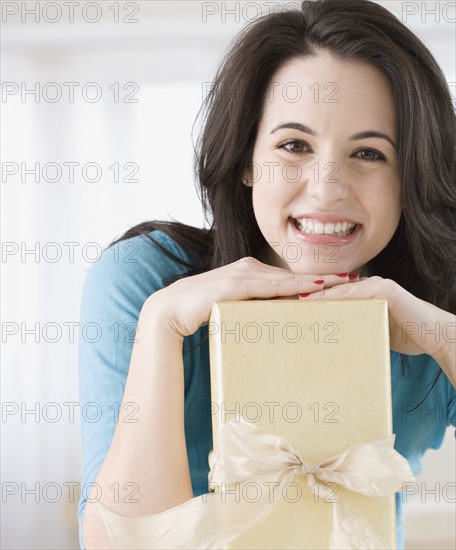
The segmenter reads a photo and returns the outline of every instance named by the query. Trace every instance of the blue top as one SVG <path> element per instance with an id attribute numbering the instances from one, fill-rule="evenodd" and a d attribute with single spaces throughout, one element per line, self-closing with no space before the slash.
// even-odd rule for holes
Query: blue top
<path id="1" fill-rule="evenodd" d="M 81 550 L 85 548 L 82 538 L 82 517 L 87 497 L 111 444 L 128 374 L 136 324 L 143 304 L 152 293 L 164 287 L 167 278 L 188 271 L 185 267 L 170 259 L 142 235 L 120 242 L 103 252 L 99 260 L 88 271 L 83 290 L 80 320 L 79 351 L 79 378 L 83 467 L 82 491 L 78 511 Z M 440 448 L 447 426 L 456 426 L 456 391 L 443 372 L 431 393 L 417 410 L 409 412 L 426 394 L 440 369 L 439 365 L 428 355 L 408 356 L 411 369 L 404 377 L 401 367 L 401 354 L 391 351 L 391 367 L 393 418 L 393 431 L 396 435 L 395 449 L 408 460 L 415 476 L 422 472 L 421 458 L 428 448 Z M 207 492 L 208 455 L 212 447 L 212 425 L 200 415 L 202 403 L 210 401 L 209 349 L 207 341 L 188 354 L 185 350 L 196 345 L 207 333 L 207 325 L 184 339 L 185 416 L 185 434 L 194 497 Z M 155 230 L 149 234 L 169 251 L 186 261 L 199 264 L 200 260 L 194 251 L 186 251 L 164 232 Z M 396 492 L 398 536 L 398 548 L 402 550 L 404 543 L 402 501 Z"/>

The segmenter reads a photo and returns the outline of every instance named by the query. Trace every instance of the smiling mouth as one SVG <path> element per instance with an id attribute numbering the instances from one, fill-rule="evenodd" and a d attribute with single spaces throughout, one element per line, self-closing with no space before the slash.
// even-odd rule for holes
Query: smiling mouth
<path id="1" fill-rule="evenodd" d="M 346 221 L 325 223 L 319 221 L 302 218 L 298 220 L 293 218 L 290 218 L 296 228 L 302 233 L 312 235 L 325 235 L 337 237 L 342 237 L 351 235 L 360 225 L 355 223 Z"/>

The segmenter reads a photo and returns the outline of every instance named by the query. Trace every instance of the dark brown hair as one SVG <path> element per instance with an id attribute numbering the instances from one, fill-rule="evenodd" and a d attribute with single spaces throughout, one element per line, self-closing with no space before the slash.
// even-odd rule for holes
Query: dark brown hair
<path id="1" fill-rule="evenodd" d="M 318 0 L 302 2 L 301 10 L 285 11 L 263 16 L 245 27 L 228 50 L 214 79 L 213 87 L 202 107 L 202 131 L 197 141 L 195 164 L 199 195 L 210 229 L 194 228 L 178 222 L 151 221 L 135 226 L 113 243 L 157 229 L 165 232 L 179 244 L 197 252 L 202 261 L 200 266 L 186 265 L 189 269 L 185 276 L 217 268 L 247 256 L 258 257 L 266 242 L 256 222 L 252 204 L 251 188 L 241 184 L 241 179 L 250 166 L 259 123 L 268 87 L 274 74 L 283 63 L 293 58 L 314 56 L 317 49 L 325 49 L 342 59 L 362 60 L 381 70 L 392 83 L 398 122 L 397 150 L 401 173 L 401 195 L 404 207 L 396 232 L 386 247 L 366 265 L 370 274 L 392 279 L 414 295 L 452 313 L 456 312 L 455 268 L 456 264 L 456 128 L 454 107 L 444 75 L 426 46 L 390 12 L 379 4 L 366 0 Z M 171 255 L 156 243 L 165 254 Z"/>

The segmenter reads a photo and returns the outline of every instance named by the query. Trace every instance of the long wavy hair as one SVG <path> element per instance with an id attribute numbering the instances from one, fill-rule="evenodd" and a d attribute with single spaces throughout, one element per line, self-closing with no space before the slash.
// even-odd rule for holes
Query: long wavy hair
<path id="1" fill-rule="evenodd" d="M 204 101 L 195 123 L 201 121 L 201 130 L 195 148 L 195 171 L 198 194 L 210 229 L 196 228 L 174 221 L 149 221 L 136 225 L 111 244 L 139 235 L 146 235 L 163 252 L 179 263 L 184 262 L 163 248 L 148 233 L 160 229 L 183 247 L 195 251 L 201 260 L 199 265 L 184 263 L 188 270 L 184 275 L 168 280 L 167 285 L 180 278 L 220 267 L 246 256 L 258 257 L 266 242 L 256 222 L 252 202 L 252 190 L 240 182 L 251 164 L 258 127 L 268 88 L 274 74 L 286 62 L 297 57 L 311 57 L 323 48 L 343 60 L 355 59 L 366 62 L 380 70 L 391 82 L 398 122 L 398 140 L 397 147 L 401 178 L 401 196 L 404 208 L 396 231 L 387 246 L 367 264 L 369 274 L 392 279 L 415 296 L 452 313 L 456 312 L 455 266 L 456 260 L 456 118 L 451 96 L 444 75 L 427 47 L 390 12 L 379 4 L 366 0 L 318 0 L 302 2 L 301 8 L 266 15 L 248 24 L 229 47 L 215 76 L 212 89 Z"/>

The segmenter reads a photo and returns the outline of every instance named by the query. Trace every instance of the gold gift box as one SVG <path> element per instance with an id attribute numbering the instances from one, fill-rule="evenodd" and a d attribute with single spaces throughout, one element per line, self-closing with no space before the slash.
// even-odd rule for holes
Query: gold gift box
<path id="1" fill-rule="evenodd" d="M 287 439 L 307 464 L 318 463 L 342 452 L 353 445 L 392 435 L 392 417 L 388 312 L 386 300 L 377 299 L 310 301 L 279 300 L 226 301 L 214 304 L 209 324 L 210 370 L 211 380 L 211 407 L 214 449 L 217 450 L 219 432 L 223 423 L 242 416 L 257 427 Z M 332 502 L 309 489 L 306 476 L 296 475 L 293 484 L 299 484 L 301 492 L 294 490 L 279 500 L 267 517 L 246 531 L 225 547 L 231 549 L 328 549 L 332 520 Z M 340 498 L 369 523 L 392 550 L 397 548 L 395 497 L 374 498 L 354 493 L 336 485 L 334 498 Z"/>

